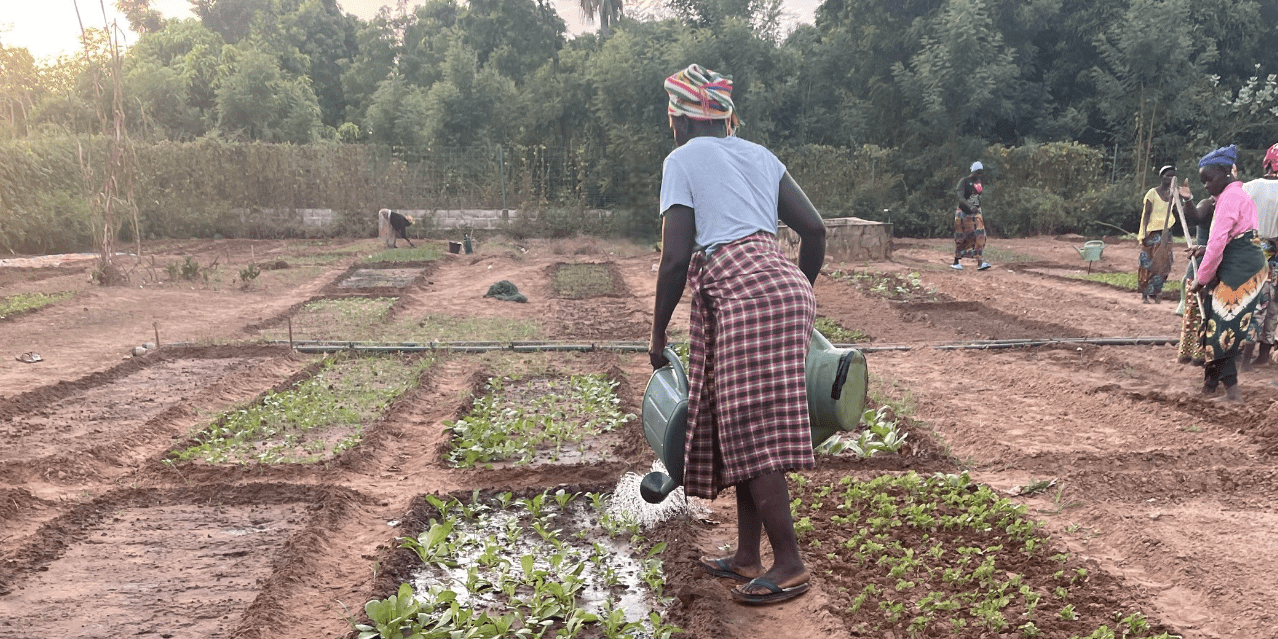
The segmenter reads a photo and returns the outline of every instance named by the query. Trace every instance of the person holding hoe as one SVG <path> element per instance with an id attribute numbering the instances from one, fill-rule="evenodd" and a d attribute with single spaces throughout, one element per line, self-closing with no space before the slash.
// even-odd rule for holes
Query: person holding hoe
<path id="1" fill-rule="evenodd" d="M 397 244 L 397 240 L 402 237 L 409 244 L 410 248 L 415 248 L 406 233 L 406 229 L 414 223 L 414 219 L 410 216 L 403 215 L 396 211 L 389 212 L 389 222 L 392 229 L 392 242 Z"/>
<path id="2" fill-rule="evenodd" d="M 1173 207 L 1184 207 L 1192 196 L 1187 184 L 1181 184 L 1173 194 L 1176 172 L 1174 165 L 1166 165 L 1159 170 L 1160 184 L 1147 192 L 1142 201 L 1142 211 L 1137 236 L 1141 249 L 1138 258 L 1138 287 L 1143 303 L 1159 303 L 1163 287 L 1173 266 L 1172 232 L 1176 224 L 1177 212 L 1186 212 L 1186 208 L 1176 212 Z"/>
<path id="3" fill-rule="evenodd" d="M 686 286 L 692 289 L 689 362 L 690 383 L 684 484 L 687 495 L 713 499 L 725 488 L 734 487 L 738 514 L 738 543 L 734 555 L 701 559 L 701 566 L 713 575 L 745 582 L 732 590 L 733 599 L 749 605 L 788 600 L 807 591 L 810 575 L 800 556 L 790 510 L 786 472 L 814 467 L 805 385 L 805 359 L 814 327 L 815 301 L 812 287 L 825 257 L 825 229 L 819 214 L 782 164 L 768 149 L 733 135 L 739 123 L 732 98 L 732 79 L 694 64 L 666 79 L 669 121 L 676 147 L 664 161 L 661 188 L 662 246 L 649 355 L 654 369 L 665 366 L 666 329 Z M 785 257 L 775 237 L 779 219 L 801 237 L 798 266 Z M 767 531 L 775 563 L 765 570 L 761 553 L 761 533 Z"/>

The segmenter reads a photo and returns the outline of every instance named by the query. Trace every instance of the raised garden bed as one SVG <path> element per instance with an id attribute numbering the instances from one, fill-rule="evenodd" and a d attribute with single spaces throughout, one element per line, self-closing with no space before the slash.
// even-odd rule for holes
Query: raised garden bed
<path id="1" fill-rule="evenodd" d="M 404 520 L 405 535 L 397 540 L 400 548 L 387 559 L 382 587 L 393 591 L 388 597 L 370 600 L 365 607 L 365 617 L 357 627 L 359 638 L 425 636 L 517 636 L 639 638 L 666 639 L 679 630 L 663 622 L 662 610 L 669 605 L 661 556 L 667 544 L 645 541 L 636 523 L 609 512 L 609 494 L 568 488 L 553 491 L 479 492 L 459 498 L 428 496 L 417 498 Z"/>
<path id="2" fill-rule="evenodd" d="M 621 402 L 614 391 L 618 383 L 603 375 L 578 374 L 567 377 L 490 378 L 486 384 L 485 395 L 475 400 L 469 412 L 455 421 L 445 423 L 452 437 L 446 458 L 455 467 L 539 464 L 564 464 L 606 460 L 619 441 L 618 428 L 636 417 L 621 410 Z"/>
<path id="3" fill-rule="evenodd" d="M 791 474 L 792 510 L 801 545 L 807 549 L 813 573 L 825 580 L 830 612 L 842 617 L 847 629 L 863 636 L 960 637 L 1011 637 L 1170 638 L 1167 629 L 1120 604 L 1122 584 L 1100 571 L 1094 562 L 1084 562 L 1061 550 L 1020 505 L 999 496 L 990 487 L 973 483 L 966 474 L 924 477 L 912 472 L 902 475 L 882 475 L 866 482 L 849 476 L 832 481 L 813 482 L 805 475 Z"/>
<path id="4" fill-rule="evenodd" d="M 628 294 L 628 289 L 623 278 L 613 263 L 559 263 L 552 265 L 549 275 L 555 296 L 564 299 L 583 299 L 597 297 L 610 297 Z"/>
<path id="5" fill-rule="evenodd" d="M 278 463 L 310 463 L 330 459 L 361 443 L 365 427 L 379 419 L 402 393 L 416 386 L 423 371 L 434 362 L 430 357 L 387 356 L 335 356 L 324 359 L 313 376 L 286 390 L 267 393 L 249 406 L 223 414 L 194 435 L 190 441 L 170 454 L 168 459 L 176 462 L 198 460 L 213 464 Z"/>

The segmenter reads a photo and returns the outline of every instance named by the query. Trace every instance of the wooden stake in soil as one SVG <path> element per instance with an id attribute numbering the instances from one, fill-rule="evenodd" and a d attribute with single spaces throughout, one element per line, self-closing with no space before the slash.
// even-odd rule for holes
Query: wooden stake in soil
<path id="1" fill-rule="evenodd" d="M 153 322 L 153 326 L 155 339 L 155 345 L 157 349 L 159 348 L 161 343 L 158 333 L 158 322 Z"/>
<path id="2" fill-rule="evenodd" d="M 289 339 L 290 349 L 294 349 L 293 338 L 293 334 L 291 322 L 291 316 L 287 318 L 288 330 L 288 335 Z"/>

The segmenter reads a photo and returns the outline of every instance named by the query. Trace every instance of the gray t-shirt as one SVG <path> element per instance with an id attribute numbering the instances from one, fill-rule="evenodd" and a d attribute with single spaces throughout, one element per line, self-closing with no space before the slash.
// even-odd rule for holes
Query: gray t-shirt
<path id="1" fill-rule="evenodd" d="M 787 169 L 775 155 L 762 146 L 737 137 L 716 138 L 703 136 L 694 138 L 670 153 L 664 162 L 661 188 L 660 207 L 662 216 L 673 205 L 684 205 L 693 209 L 696 227 L 696 245 L 705 248 L 737 240 L 761 230 L 776 234 L 778 223 L 777 211 L 780 181 Z"/>
<path id="2" fill-rule="evenodd" d="M 1278 238 L 1278 179 L 1270 179 L 1258 178 L 1244 184 L 1243 188 L 1256 204 L 1258 216 L 1258 234 L 1264 238 Z"/>

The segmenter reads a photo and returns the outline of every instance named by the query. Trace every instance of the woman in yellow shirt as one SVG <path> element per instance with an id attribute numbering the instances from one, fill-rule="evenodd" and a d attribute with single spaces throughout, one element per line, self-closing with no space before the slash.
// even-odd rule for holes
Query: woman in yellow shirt
<path id="1" fill-rule="evenodd" d="M 1142 245 L 1139 257 L 1138 287 L 1143 303 L 1159 303 L 1163 286 L 1172 268 L 1173 260 L 1171 232 L 1176 225 L 1176 212 L 1172 209 L 1173 199 L 1172 186 L 1175 176 L 1175 166 L 1168 165 L 1160 169 L 1161 184 L 1149 190 L 1144 197 L 1141 221 L 1138 230 L 1138 239 Z M 1181 205 L 1191 197 L 1188 185 L 1181 185 L 1174 204 Z"/>

